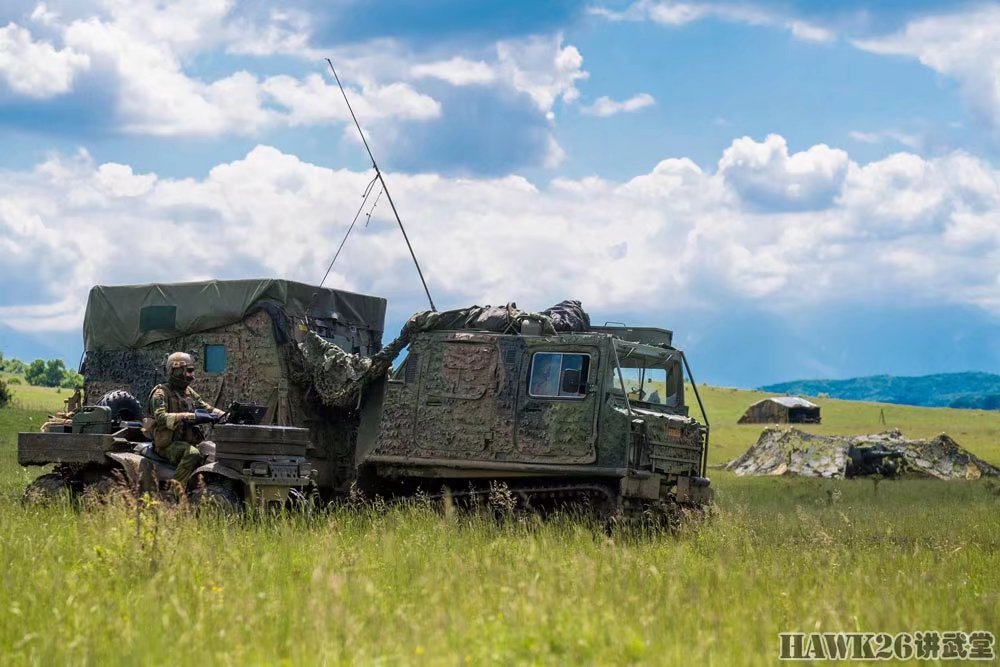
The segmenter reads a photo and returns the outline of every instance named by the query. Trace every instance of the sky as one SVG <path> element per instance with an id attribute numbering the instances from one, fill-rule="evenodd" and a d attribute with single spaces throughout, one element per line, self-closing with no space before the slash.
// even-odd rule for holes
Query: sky
<path id="1" fill-rule="evenodd" d="M 596 0 L 533 2 L 464 0 L 328 1 L 146 0 L 6 1 L 0 5 L 0 353 L 25 359 L 58 356 L 76 366 L 82 351 L 82 319 L 90 286 L 270 276 L 318 284 L 359 209 L 374 171 L 325 59 L 333 61 L 382 171 L 439 309 L 514 302 L 537 311 L 564 299 L 579 299 L 594 320 L 671 328 L 698 381 L 746 388 L 793 379 L 1000 369 L 1000 3 L 946 2 Z M 376 184 L 324 285 L 389 298 L 387 339 L 427 301 L 391 209 Z"/>

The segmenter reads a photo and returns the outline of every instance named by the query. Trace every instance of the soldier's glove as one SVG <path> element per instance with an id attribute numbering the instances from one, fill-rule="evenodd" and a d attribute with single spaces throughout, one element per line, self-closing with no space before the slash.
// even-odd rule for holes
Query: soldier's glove
<path id="1" fill-rule="evenodd" d="M 201 409 L 197 409 L 194 414 L 194 423 L 197 425 L 209 423 L 218 423 L 219 417 L 211 412 Z"/>

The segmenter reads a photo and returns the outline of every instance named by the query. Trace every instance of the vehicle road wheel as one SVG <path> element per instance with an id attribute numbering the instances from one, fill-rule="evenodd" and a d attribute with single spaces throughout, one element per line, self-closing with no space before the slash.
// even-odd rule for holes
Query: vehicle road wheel
<path id="1" fill-rule="evenodd" d="M 23 499 L 24 503 L 38 503 L 42 504 L 54 502 L 71 497 L 72 491 L 67 479 L 61 475 L 54 473 L 47 473 L 38 477 L 26 487 Z"/>
<path id="2" fill-rule="evenodd" d="M 143 410 L 137 398 L 125 390 L 116 390 L 107 393 L 97 401 L 97 406 L 104 406 L 110 408 L 110 419 L 113 421 L 138 421 L 142 419 L 143 415 Z"/>
<path id="3" fill-rule="evenodd" d="M 209 508 L 222 514 L 235 516 L 241 512 L 242 504 L 237 492 L 229 486 L 217 481 L 202 481 L 196 483 L 194 488 L 189 494 L 189 501 L 200 510 Z"/>

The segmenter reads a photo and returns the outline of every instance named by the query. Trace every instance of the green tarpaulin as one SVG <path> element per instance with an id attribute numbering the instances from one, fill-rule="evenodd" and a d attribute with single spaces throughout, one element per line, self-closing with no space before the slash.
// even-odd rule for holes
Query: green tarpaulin
<path id="1" fill-rule="evenodd" d="M 248 279 L 244 280 L 219 280 L 185 283 L 120 286 L 95 286 L 90 291 L 84 322 L 84 345 L 87 352 L 139 348 L 152 343 L 223 326 L 239 321 L 258 308 L 275 307 L 291 319 L 309 319 L 311 324 L 353 326 L 382 330 L 386 307 L 386 299 L 275 279 Z"/>

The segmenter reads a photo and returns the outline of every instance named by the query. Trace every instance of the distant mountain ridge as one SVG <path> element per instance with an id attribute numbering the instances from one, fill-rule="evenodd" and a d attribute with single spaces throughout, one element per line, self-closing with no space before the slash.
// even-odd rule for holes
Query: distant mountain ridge
<path id="1" fill-rule="evenodd" d="M 985 409 L 1000 409 L 1000 375 L 982 372 L 960 372 L 910 377 L 883 375 L 837 380 L 800 380 L 762 386 L 760 390 L 768 392 L 812 396 L 824 395 L 838 399 L 880 402 L 929 407 L 943 407 Z"/>

